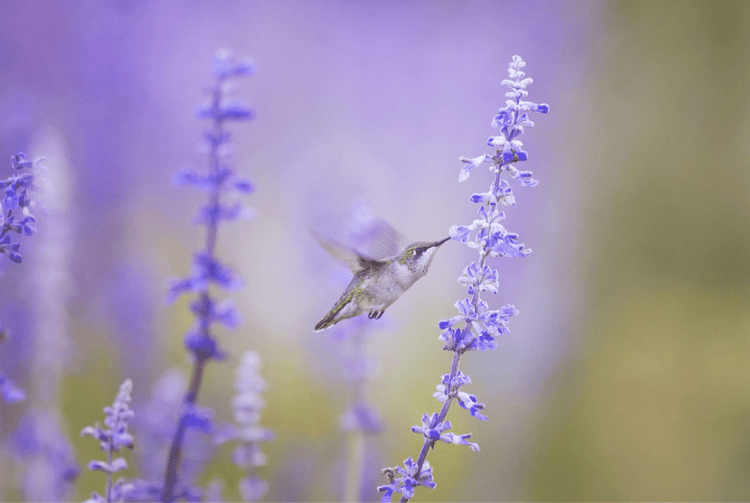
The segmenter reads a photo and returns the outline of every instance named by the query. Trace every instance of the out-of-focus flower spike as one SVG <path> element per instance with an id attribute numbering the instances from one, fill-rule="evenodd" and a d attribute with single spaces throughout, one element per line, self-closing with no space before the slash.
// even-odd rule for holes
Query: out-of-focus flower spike
<path id="1" fill-rule="evenodd" d="M 107 452 L 108 461 L 96 460 L 89 461 L 88 470 L 104 472 L 107 476 L 107 492 L 103 498 L 106 502 L 123 501 L 128 497 L 127 491 L 122 491 L 125 487 L 121 481 L 117 493 L 113 494 L 113 482 L 112 477 L 115 473 L 127 469 L 128 465 L 126 460 L 121 457 L 114 458 L 112 454 L 120 452 L 121 448 L 125 447 L 132 450 L 134 446 L 134 439 L 128 431 L 129 424 L 134 415 L 129 406 L 131 401 L 132 383 L 130 379 L 126 379 L 122 384 L 112 406 L 104 406 L 105 417 L 104 421 L 106 428 L 101 427 L 97 422 L 94 426 L 86 426 L 81 431 L 81 436 L 90 436 L 98 440 L 102 451 Z M 93 500 L 97 498 L 92 495 Z"/>

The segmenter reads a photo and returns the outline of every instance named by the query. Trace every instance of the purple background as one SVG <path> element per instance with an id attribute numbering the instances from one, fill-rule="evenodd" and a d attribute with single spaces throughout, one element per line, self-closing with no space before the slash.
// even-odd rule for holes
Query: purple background
<path id="1" fill-rule="evenodd" d="M 203 99 L 213 53 L 223 46 L 256 61 L 257 74 L 236 82 L 236 94 L 258 111 L 254 122 L 233 125 L 236 170 L 252 178 L 258 191 L 248 199 L 257 218 L 219 229 L 219 254 L 243 276 L 247 286 L 232 295 L 245 321 L 238 330 L 218 335 L 233 357 L 254 348 L 264 357 L 268 404 L 261 422 L 277 431 L 263 475 L 271 484 L 270 500 L 328 500 L 338 498 L 343 443 L 336 423 L 349 394 L 336 368 L 336 339 L 311 330 L 338 297 L 349 279 L 308 233 L 307 227 L 342 240 L 345 220 L 362 201 L 412 241 L 444 238 L 450 225 L 471 223 L 476 208 L 467 198 L 490 185 L 489 173 L 481 169 L 458 185 L 459 157 L 484 154 L 492 117 L 505 100 L 500 82 L 514 53 L 527 60 L 531 100 L 552 106 L 522 138 L 539 187 L 516 189 L 517 205 L 507 211 L 507 227 L 535 252 L 524 260 L 500 260 L 501 291 L 491 299 L 495 308 L 511 302 L 522 312 L 495 352 L 467 355 L 462 366 L 490 419 L 481 424 L 459 409 L 449 415 L 457 433 L 473 432 L 482 452 L 442 445 L 429 455 L 438 485 L 434 492 L 419 490 L 415 500 L 746 499 L 748 380 L 746 374 L 748 262 L 747 86 L 748 8 L 741 2 L 714 9 L 697 2 L 652 7 L 648 2 L 191 2 L 38 2 L 0 2 L 0 152 L 45 155 L 50 177 L 67 197 L 39 222 L 39 234 L 22 242 L 23 266 L 6 265 L 0 284 L 0 309 L 14 336 L 0 348 L 0 369 L 31 393 L 28 403 L 0 407 L 1 441 L 10 434 L 26 407 L 40 402 L 35 373 L 45 362 L 38 348 L 61 344 L 56 401 L 81 464 L 99 453 L 77 432 L 97 420 L 125 377 L 133 377 L 135 414 L 155 379 L 170 365 L 189 371 L 181 338 L 192 322 L 184 300 L 168 307 L 164 302 L 168 278 L 186 274 L 203 230 L 189 223 L 204 195 L 172 186 L 171 177 L 179 168 L 206 162 L 198 147 L 202 125 L 190 112 Z M 438 340 L 437 320 L 450 317 L 463 292 L 455 279 L 474 256 L 469 249 L 449 242 L 437 255 L 430 273 L 389 309 L 369 345 L 380 370 L 369 395 L 387 422 L 372 473 L 417 455 L 421 442 L 408 428 L 438 407 L 431 394 L 451 361 Z M 235 360 L 210 366 L 200 401 L 227 420 Z M 102 474 L 82 473 L 74 494 L 77 499 L 103 487 Z M 46 277 L 54 283 L 62 311 L 52 316 L 43 303 Z M 41 251 L 53 227 L 58 229 L 54 269 Z M 237 478 L 223 459 L 205 476 L 226 474 L 230 499 Z M 60 333 L 43 343 L 35 319 L 47 316 Z M 0 478 L 0 497 L 20 497 L 9 474 Z"/>

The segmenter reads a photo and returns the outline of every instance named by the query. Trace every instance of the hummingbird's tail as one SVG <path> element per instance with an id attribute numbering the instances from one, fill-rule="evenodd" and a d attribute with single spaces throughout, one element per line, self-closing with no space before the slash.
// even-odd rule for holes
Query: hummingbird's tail
<path id="1" fill-rule="evenodd" d="M 339 320 L 335 320 L 335 312 L 331 311 L 329 314 L 315 326 L 315 331 L 318 332 L 326 329 L 335 324 Z"/>
<path id="2" fill-rule="evenodd" d="M 343 319 L 351 317 L 358 313 L 351 311 L 352 303 L 351 303 L 353 294 L 351 284 L 350 285 L 333 307 L 315 327 L 315 331 L 321 331 L 335 324 Z"/>

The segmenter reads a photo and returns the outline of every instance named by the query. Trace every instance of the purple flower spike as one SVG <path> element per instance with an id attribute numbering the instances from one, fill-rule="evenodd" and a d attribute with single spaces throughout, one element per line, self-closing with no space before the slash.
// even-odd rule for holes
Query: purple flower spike
<path id="1" fill-rule="evenodd" d="M 254 72 L 254 66 L 249 60 L 238 60 L 228 50 L 219 50 L 212 63 L 213 83 L 209 90 L 209 101 L 194 108 L 195 117 L 211 122 L 210 128 L 202 133 L 208 152 L 208 170 L 204 172 L 191 168 L 184 168 L 173 178 L 176 184 L 200 189 L 208 193 L 208 200 L 199 210 L 194 222 L 206 228 L 205 239 L 194 257 L 191 275 L 172 281 L 167 300 L 173 301 L 182 294 L 192 294 L 196 296 L 189 306 L 195 317 L 195 324 L 184 337 L 185 346 L 192 355 L 195 363 L 190 389 L 186 393 L 183 411 L 172 441 L 163 486 L 141 485 L 138 494 L 147 499 L 158 499 L 168 503 L 181 498 L 190 500 L 204 497 L 195 493 L 193 487 L 178 480 L 183 440 L 188 430 L 209 433 L 214 432 L 213 415 L 210 409 L 200 409 L 195 404 L 201 384 L 206 361 L 221 360 L 226 356 L 213 332 L 213 325 L 217 322 L 230 329 L 239 326 L 240 318 L 231 300 L 218 301 L 212 291 L 218 287 L 225 290 L 237 289 L 242 283 L 234 271 L 217 257 L 217 235 L 223 223 L 233 221 L 250 212 L 239 203 L 227 204 L 226 195 L 236 198 L 253 192 L 253 185 L 248 179 L 237 176 L 234 169 L 227 164 L 231 135 L 225 126 L 231 122 L 251 120 L 255 115 L 251 107 L 240 100 L 227 100 L 227 80 L 250 75 Z M 258 493 L 257 488 L 246 479 L 245 494 Z"/>
<path id="2" fill-rule="evenodd" d="M 519 170 L 514 164 L 527 161 L 528 155 L 520 138 L 526 128 L 534 127 L 534 123 L 529 118 L 529 112 L 547 113 L 550 106 L 526 101 L 528 86 L 533 82 L 521 69 L 526 65 L 518 55 L 513 57 L 508 69 L 509 77 L 501 82 L 507 88 L 505 106 L 492 118 L 491 127 L 499 133 L 489 138 L 486 143 L 495 149 L 493 154 L 459 158 L 463 165 L 459 174 L 459 182 L 466 180 L 477 166 L 488 162 L 493 177 L 488 191 L 475 193 L 470 198 L 471 202 L 480 205 L 477 211 L 479 216 L 469 225 L 453 225 L 449 231 L 449 237 L 477 251 L 479 257 L 465 268 L 458 280 L 467 290 L 467 296 L 454 304 L 459 314 L 439 321 L 438 328 L 442 331 L 439 338 L 444 344 L 443 349 L 454 353 L 450 371 L 443 376 L 433 395 L 441 406 L 440 413 L 424 414 L 421 425 L 415 425 L 410 430 L 423 436 L 423 445 L 418 459 L 407 458 L 403 467 L 388 468 L 383 470 L 390 483 L 377 488 L 383 493 L 382 502 L 390 501 L 394 493 L 401 493 L 403 502 L 411 499 L 417 486 L 434 487 L 432 471 L 425 457 L 438 441 L 450 444 L 467 446 L 473 451 L 479 451 L 478 444 L 468 441 L 473 435 L 448 432 L 452 425 L 446 418 L 451 405 L 454 401 L 474 418 L 484 421 L 489 420 L 482 412 L 486 406 L 474 395 L 460 389 L 470 383 L 470 378 L 458 370 L 461 356 L 468 351 L 487 351 L 497 349 L 497 338 L 509 332 L 509 320 L 519 312 L 513 305 L 507 304 L 498 310 L 490 309 L 489 305 L 481 296 L 483 292 L 499 293 L 501 283 L 498 270 L 490 266 L 487 260 L 503 257 L 526 257 L 532 252 L 519 241 L 518 234 L 508 231 L 501 223 L 507 217 L 500 207 L 515 205 L 515 197 L 509 180 L 503 178 L 503 173 L 524 187 L 535 187 L 538 183 L 531 171 Z"/>

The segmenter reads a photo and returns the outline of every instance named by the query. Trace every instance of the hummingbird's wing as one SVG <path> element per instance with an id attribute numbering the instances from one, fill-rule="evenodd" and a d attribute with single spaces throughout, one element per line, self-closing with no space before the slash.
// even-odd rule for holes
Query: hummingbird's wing
<path id="1" fill-rule="evenodd" d="M 372 218 L 367 221 L 358 225 L 356 232 L 352 233 L 352 238 L 354 247 L 367 257 L 376 260 L 381 260 L 398 255 L 407 243 L 406 238 L 402 235 L 383 219 L 377 218 Z"/>
<path id="2" fill-rule="evenodd" d="M 345 263 L 354 275 L 369 268 L 376 267 L 383 264 L 379 261 L 370 259 L 361 255 L 354 250 L 321 237 L 311 230 L 311 233 L 323 248 L 333 257 Z"/>

